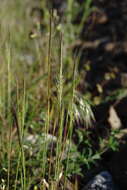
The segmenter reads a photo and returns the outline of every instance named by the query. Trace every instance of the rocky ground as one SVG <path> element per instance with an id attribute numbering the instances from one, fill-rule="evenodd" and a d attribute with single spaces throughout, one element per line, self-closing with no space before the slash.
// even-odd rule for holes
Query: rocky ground
<path id="1" fill-rule="evenodd" d="M 121 143 L 119 152 L 115 153 L 108 152 L 104 154 L 103 158 L 102 165 L 108 169 L 112 175 L 114 179 L 121 189 L 126 189 L 127 185 L 127 166 L 126 161 L 127 153 L 126 149 L 127 143 L 126 138 L 127 116 L 127 97 L 125 92 L 127 85 L 127 0 L 120 1 L 112 0 L 108 1 L 104 0 L 96 0 L 92 2 L 96 9 L 90 16 L 81 34 L 82 45 L 79 48 L 83 47 L 82 54 L 80 61 L 80 70 L 88 63 L 90 70 L 85 72 L 84 79 L 85 83 L 81 84 L 81 89 L 84 93 L 87 90 L 91 92 L 94 102 L 99 105 L 94 106 L 94 110 L 96 119 L 96 124 L 100 131 L 104 134 L 105 129 L 115 127 L 115 125 L 110 122 L 109 117 L 113 117 L 113 113 L 111 113 L 111 106 L 112 106 L 117 116 L 116 122 L 121 123 L 119 127 L 124 131 Z M 117 94 L 119 89 L 122 89 L 121 94 Z M 114 93 L 116 92 L 116 98 Z M 109 102 L 107 100 L 109 96 Z M 82 1 L 79 2 L 82 3 Z"/>

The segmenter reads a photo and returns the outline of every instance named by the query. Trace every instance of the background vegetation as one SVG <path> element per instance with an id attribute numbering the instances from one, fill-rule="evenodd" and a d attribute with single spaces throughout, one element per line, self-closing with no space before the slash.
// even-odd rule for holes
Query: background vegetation
<path id="1" fill-rule="evenodd" d="M 26 0 L 22 1 L 16 0 L 5 0 L 1 2 L 0 11 L 0 62 L 1 66 L 0 73 L 0 190 L 19 189 L 23 190 L 60 189 L 81 189 L 87 181 L 87 177 L 88 171 L 98 167 L 103 159 L 105 152 L 118 150 L 119 144 L 117 139 L 120 129 L 117 114 L 113 108 L 110 113 L 110 117 L 117 117 L 117 124 L 116 128 L 112 118 L 109 122 L 111 126 L 102 128 L 95 130 L 98 123 L 95 118 L 97 106 L 103 104 L 107 105 L 110 101 L 115 100 L 119 101 L 126 96 L 126 88 L 119 88 L 108 94 L 103 94 L 103 84 L 97 83 L 96 87 L 99 93 L 94 95 L 93 89 L 91 84 L 84 80 L 84 76 L 92 69 L 89 61 L 87 59 L 85 64 L 82 64 L 83 49 L 86 47 L 97 46 L 101 42 L 95 41 L 92 45 L 81 38 L 82 33 L 87 26 L 92 14 L 97 11 L 91 0 L 84 1 L 81 6 L 79 2 L 72 0 L 65 2 L 56 4 L 51 2 Z M 105 74 L 106 80 L 111 80 L 115 78 L 114 70 Z M 97 114 L 98 117 L 104 119 L 101 115 Z"/>

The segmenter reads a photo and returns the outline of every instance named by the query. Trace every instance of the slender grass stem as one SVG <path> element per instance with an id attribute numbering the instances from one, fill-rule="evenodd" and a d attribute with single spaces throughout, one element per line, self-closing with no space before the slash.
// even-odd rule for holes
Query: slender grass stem
<path id="1" fill-rule="evenodd" d="M 51 8 L 50 12 L 50 16 L 49 29 L 49 33 L 48 48 L 48 56 L 47 54 L 48 60 L 47 64 L 48 68 L 48 73 L 47 88 L 47 115 L 45 125 L 45 133 L 48 134 L 50 126 L 50 118 L 51 104 L 50 100 L 51 102 L 51 55 L 52 39 L 52 23 L 53 15 L 53 11 Z M 46 170 L 45 166 L 46 168 L 47 156 L 47 151 L 48 147 L 47 142 L 44 143 L 45 151 L 43 151 L 43 162 L 42 166 L 43 172 L 43 178 L 45 175 Z"/>
<path id="2" fill-rule="evenodd" d="M 7 117 L 9 129 L 8 147 L 8 177 L 7 181 L 8 181 L 7 189 L 9 190 L 10 182 L 10 178 L 11 162 L 11 157 L 12 141 L 12 131 L 11 116 L 10 110 L 11 106 L 11 71 L 10 67 L 11 63 L 11 50 L 8 44 L 7 47 L 7 98 L 8 96 L 7 103 Z"/>
<path id="3" fill-rule="evenodd" d="M 48 52 L 48 80 L 47 89 L 48 103 L 48 110 L 47 114 L 48 118 L 47 125 L 48 123 L 47 130 L 49 128 L 50 122 L 50 107 L 51 109 L 50 105 L 51 91 L 51 53 L 52 39 L 52 23 L 53 11 L 51 8 L 50 13 L 50 22 L 49 27 L 50 25 L 49 33 L 49 37 Z"/>

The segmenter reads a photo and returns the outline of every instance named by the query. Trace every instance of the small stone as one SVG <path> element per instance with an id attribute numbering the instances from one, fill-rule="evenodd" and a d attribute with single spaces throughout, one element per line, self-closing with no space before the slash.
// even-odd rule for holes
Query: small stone
<path id="1" fill-rule="evenodd" d="M 110 52 L 114 50 L 116 46 L 115 43 L 110 42 L 105 45 L 105 49 L 106 51 Z"/>
<path id="2" fill-rule="evenodd" d="M 108 121 L 110 125 L 113 130 L 117 130 L 121 128 L 122 124 L 120 119 L 114 107 L 112 105 L 109 110 L 109 116 Z"/>
<path id="3" fill-rule="evenodd" d="M 110 173 L 106 171 L 104 171 L 94 177 L 89 183 L 88 181 L 88 183 L 83 190 L 118 190 L 115 186 L 113 182 L 112 177 Z"/>

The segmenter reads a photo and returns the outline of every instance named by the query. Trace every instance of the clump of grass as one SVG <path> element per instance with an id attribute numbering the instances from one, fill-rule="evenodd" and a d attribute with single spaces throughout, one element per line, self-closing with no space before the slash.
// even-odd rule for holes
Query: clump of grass
<path id="1" fill-rule="evenodd" d="M 67 43 L 70 43 L 70 39 L 66 34 L 67 31 L 73 31 L 74 28 L 68 28 L 72 18 L 70 11 L 72 10 L 73 1 L 69 1 L 68 8 L 68 25 L 66 29 L 61 23 L 61 28 L 56 30 L 55 19 L 53 15 L 53 10 L 51 10 L 50 14 L 46 13 L 50 19 L 49 30 L 49 34 L 45 36 L 48 42 L 43 44 L 46 50 L 45 51 L 43 46 L 38 45 L 38 38 L 31 41 L 28 37 L 28 19 L 27 14 L 24 15 L 24 9 L 27 4 L 27 1 L 21 2 L 15 0 L 8 4 L 8 1 L 4 1 L 2 6 L 7 10 L 10 11 L 8 15 L 5 15 L 5 11 L 1 13 L 2 18 L 4 18 L 1 29 L 1 36 L 2 42 L 0 59 L 2 59 L 2 76 L 0 79 L 1 84 L 0 99 L 0 135 L 0 143 L 0 172 L 1 188 L 2 190 L 7 189 L 22 189 L 26 190 L 31 188 L 38 189 L 44 189 L 47 187 L 50 189 L 56 189 L 62 177 L 66 179 L 67 176 L 71 175 L 72 170 L 69 170 L 70 166 L 70 155 L 73 143 L 72 140 L 75 121 L 79 122 L 79 120 L 87 125 L 89 125 L 93 116 L 90 106 L 81 94 L 76 89 L 80 79 L 77 68 L 78 60 L 77 58 L 73 58 L 71 50 L 67 52 Z M 29 65 L 26 60 L 19 59 L 23 52 L 31 53 L 35 56 L 35 60 Z M 57 139 L 54 145 L 52 140 L 50 147 L 46 140 L 41 137 L 44 136 L 48 137 L 49 134 Z M 5 33 L 9 17 L 12 13 L 11 27 L 8 27 L 8 31 Z M 38 140 L 37 147 L 33 145 L 34 148 L 32 150 L 32 142 L 36 140 L 36 135 L 41 138 Z M 31 135 L 33 135 L 29 146 L 25 145 L 24 142 Z M 67 181 L 65 180 L 63 185 L 63 189 L 65 188 Z M 74 40 L 75 33 L 73 32 L 71 40 Z M 39 183 L 35 182 L 39 178 Z M 18 21 L 22 22 L 17 25 Z M 11 11 L 9 7 L 13 8 Z"/>

